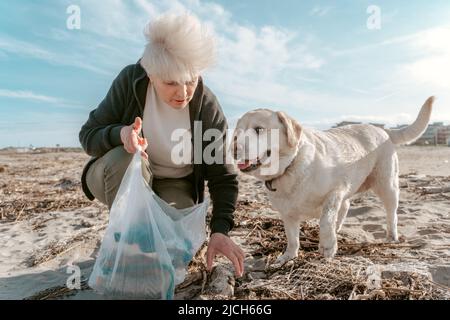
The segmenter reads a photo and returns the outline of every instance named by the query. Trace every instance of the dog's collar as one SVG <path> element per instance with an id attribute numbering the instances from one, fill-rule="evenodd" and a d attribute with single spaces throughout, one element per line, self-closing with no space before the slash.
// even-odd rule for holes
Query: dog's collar
<path id="1" fill-rule="evenodd" d="M 296 158 L 298 153 L 298 149 L 297 148 L 297 152 L 295 156 L 286 168 L 285 170 L 284 168 L 284 172 L 277 177 L 273 178 L 269 180 L 264 181 L 264 184 L 268 190 L 273 192 L 278 191 L 272 185 L 273 181 L 284 176 L 289 169 L 292 165 L 294 162 L 295 158 Z M 297 142 L 300 143 L 300 142 L 301 141 Z"/>
<path id="2" fill-rule="evenodd" d="M 266 180 L 265 183 L 266 188 L 270 191 L 272 192 L 276 192 L 278 190 L 274 188 L 273 188 L 272 184 L 274 180 L 278 179 L 284 175 L 286 174 L 286 173 L 291 167 L 294 162 L 296 155 L 295 157 L 291 160 L 290 164 L 289 164 L 281 175 L 270 180 Z M 298 150 L 296 154 L 297 156 Z"/>
<path id="3" fill-rule="evenodd" d="M 290 164 L 289 164 L 281 175 L 270 180 L 266 180 L 265 183 L 266 188 L 270 191 L 272 192 L 276 192 L 278 190 L 274 188 L 273 188 L 272 184 L 274 180 L 281 178 L 282 176 L 286 174 L 286 173 L 290 168 L 292 165 L 294 161 L 292 160 Z"/>

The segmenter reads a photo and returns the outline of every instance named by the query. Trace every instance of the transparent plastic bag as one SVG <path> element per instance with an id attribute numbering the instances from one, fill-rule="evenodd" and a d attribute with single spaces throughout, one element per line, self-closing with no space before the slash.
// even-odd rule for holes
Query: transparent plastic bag
<path id="1" fill-rule="evenodd" d="M 173 299 L 175 286 L 183 282 L 186 274 L 186 268 L 206 238 L 206 215 L 209 203 L 209 197 L 202 203 L 192 207 L 183 209 L 177 209 L 171 206 L 155 194 L 142 177 L 140 150 L 134 156 L 123 178 L 116 197 L 111 209 L 109 223 L 103 239 L 93 271 L 89 279 L 89 286 L 98 292 L 111 298 L 126 299 Z"/>

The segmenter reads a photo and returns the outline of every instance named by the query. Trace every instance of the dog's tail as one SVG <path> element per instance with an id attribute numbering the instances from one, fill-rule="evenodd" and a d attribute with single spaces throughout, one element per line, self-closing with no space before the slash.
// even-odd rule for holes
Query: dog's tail
<path id="1" fill-rule="evenodd" d="M 389 136 L 391 140 L 394 144 L 404 144 L 412 142 L 418 138 L 424 133 L 427 128 L 430 119 L 432 108 L 435 98 L 433 95 L 432 97 L 428 98 L 422 107 L 419 114 L 417 118 L 413 124 L 402 129 L 394 130 L 385 129 Z"/>

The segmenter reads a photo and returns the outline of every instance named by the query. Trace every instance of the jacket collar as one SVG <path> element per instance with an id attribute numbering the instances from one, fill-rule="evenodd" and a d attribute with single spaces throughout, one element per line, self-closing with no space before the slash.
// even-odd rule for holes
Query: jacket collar
<path id="1" fill-rule="evenodd" d="M 139 111 L 139 113 L 143 115 L 144 110 L 149 79 L 146 72 L 142 66 L 141 67 L 140 60 L 136 63 L 135 73 L 133 75 L 133 92 L 136 99 L 138 103 Z"/>

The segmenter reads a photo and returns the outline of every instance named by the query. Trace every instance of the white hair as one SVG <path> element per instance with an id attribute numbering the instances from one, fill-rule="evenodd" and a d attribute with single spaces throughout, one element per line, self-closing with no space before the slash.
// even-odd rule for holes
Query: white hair
<path id="1" fill-rule="evenodd" d="M 141 65 L 146 71 L 148 75 L 155 75 L 164 80 L 175 81 L 182 83 L 191 81 L 203 71 L 212 65 L 215 60 L 215 43 L 213 35 L 206 28 L 200 24 L 199 20 L 194 16 L 187 14 L 180 15 L 166 14 L 154 21 L 149 23 L 144 30 L 144 34 L 148 42 L 141 60 Z"/>

